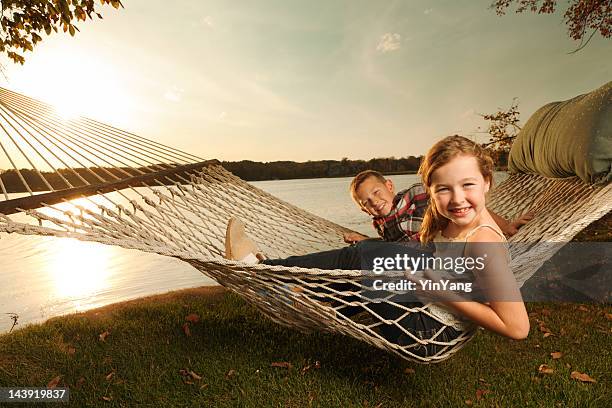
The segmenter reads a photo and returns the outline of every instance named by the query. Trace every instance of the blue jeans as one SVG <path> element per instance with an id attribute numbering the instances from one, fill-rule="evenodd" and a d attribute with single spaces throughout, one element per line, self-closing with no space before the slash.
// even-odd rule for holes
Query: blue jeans
<path id="1" fill-rule="evenodd" d="M 263 264 L 291 267 L 313 268 L 330 270 L 334 269 L 353 270 L 371 270 L 373 259 L 377 257 L 391 257 L 407 255 L 412 257 L 429 256 L 433 255 L 430 250 L 420 248 L 418 243 L 395 243 L 371 239 L 362 241 L 357 244 L 338 249 L 281 259 L 266 259 Z M 441 341 L 451 341 L 458 337 L 461 333 L 451 327 L 444 328 L 444 324 L 423 313 L 411 313 L 398 320 L 406 311 L 386 302 L 372 302 L 367 305 L 370 310 L 386 320 L 394 320 L 394 323 L 381 325 L 379 332 L 389 342 L 403 346 L 408 346 L 417 343 L 409 335 L 405 334 L 402 328 L 421 340 L 432 338 L 436 333 L 441 332 L 435 339 Z M 445 347 L 433 344 L 421 345 L 416 344 L 411 350 L 415 354 L 425 357 L 433 355 Z M 366 310 L 361 306 L 350 306 L 336 309 L 345 317 L 350 318 Z M 348 283 L 335 283 L 327 286 L 339 292 L 354 290 L 359 287 Z M 401 303 L 407 307 L 417 307 L 423 304 L 414 302 L 407 303 L 398 297 L 389 299 L 395 303 Z M 363 297 L 346 295 L 342 297 L 345 302 L 363 301 Z M 317 291 L 322 294 L 323 298 L 332 291 L 319 287 Z M 332 306 L 336 307 L 344 303 L 338 302 L 332 302 Z"/>

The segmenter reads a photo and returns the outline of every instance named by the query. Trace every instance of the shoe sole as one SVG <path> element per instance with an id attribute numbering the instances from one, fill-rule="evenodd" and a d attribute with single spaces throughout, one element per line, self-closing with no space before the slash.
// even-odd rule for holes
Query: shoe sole
<path id="1" fill-rule="evenodd" d="M 232 249 L 232 244 L 240 241 L 246 238 L 249 242 L 245 248 L 242 248 L 248 253 L 256 254 L 259 252 L 256 244 L 246 233 L 243 222 L 238 218 L 232 216 L 228 222 L 228 225 L 226 231 L 225 244 L 226 258 L 230 260 L 239 260 L 239 258 L 244 257 L 246 254 L 235 253 Z"/>
<path id="2" fill-rule="evenodd" d="M 235 219 L 237 218 L 231 217 L 228 222 L 226 229 L 225 240 L 225 258 L 229 260 L 233 260 L 231 248 L 231 240 L 230 242 L 231 231 L 234 224 L 239 220 Z"/>

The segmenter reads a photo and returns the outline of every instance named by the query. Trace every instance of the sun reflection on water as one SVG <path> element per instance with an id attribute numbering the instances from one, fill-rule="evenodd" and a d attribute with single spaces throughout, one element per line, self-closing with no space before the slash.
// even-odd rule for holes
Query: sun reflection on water
<path id="1" fill-rule="evenodd" d="M 48 271 L 51 279 L 54 283 L 56 295 L 61 298 L 69 298 L 74 300 L 76 309 L 80 309 L 80 304 L 88 298 L 109 287 L 109 259 L 111 255 L 112 249 L 102 245 L 70 239 L 60 239 L 55 242 L 56 251 L 53 258 L 48 267 Z"/>

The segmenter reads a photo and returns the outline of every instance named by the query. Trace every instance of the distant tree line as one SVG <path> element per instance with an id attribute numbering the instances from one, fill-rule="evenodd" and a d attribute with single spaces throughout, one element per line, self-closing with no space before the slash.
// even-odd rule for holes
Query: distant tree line
<path id="1" fill-rule="evenodd" d="M 363 160 L 350 160 L 346 157 L 341 160 L 327 160 L 300 162 L 286 161 L 269 162 L 265 163 L 252 161 L 222 162 L 224 168 L 243 179 L 249 181 L 256 181 L 280 179 L 294 179 L 340 177 L 349 177 L 367 169 L 373 169 L 388 174 L 416 173 L 420 164 L 421 157 L 410 156 L 405 158 L 374 158 L 367 161 Z"/>

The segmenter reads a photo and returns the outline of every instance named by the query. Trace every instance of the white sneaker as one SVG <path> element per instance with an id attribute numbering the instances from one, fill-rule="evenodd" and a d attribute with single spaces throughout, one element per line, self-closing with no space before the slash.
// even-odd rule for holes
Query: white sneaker
<path id="1" fill-rule="evenodd" d="M 246 234 L 243 221 L 236 217 L 231 217 L 228 222 L 226 232 L 225 249 L 226 253 L 225 255 L 226 259 L 244 262 L 251 264 L 257 264 L 261 260 L 257 256 L 259 252 L 256 243 Z"/>

